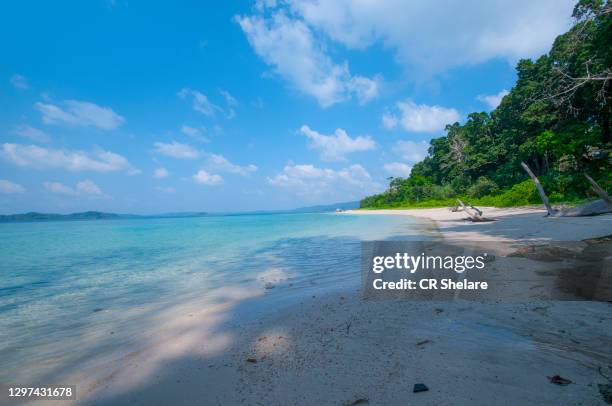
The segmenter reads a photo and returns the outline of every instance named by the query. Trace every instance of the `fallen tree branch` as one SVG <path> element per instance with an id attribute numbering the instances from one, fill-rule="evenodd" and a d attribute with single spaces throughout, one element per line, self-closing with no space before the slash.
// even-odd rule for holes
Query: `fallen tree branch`
<path id="1" fill-rule="evenodd" d="M 482 216 L 483 212 L 479 209 L 472 205 L 468 203 L 467 206 L 464 202 L 457 198 L 457 202 L 460 204 L 463 209 L 464 212 L 468 214 L 470 220 L 474 222 L 478 222 L 491 221 L 493 220 L 483 217 Z"/>
<path id="2" fill-rule="evenodd" d="M 456 212 L 460 210 L 460 204 L 458 203 L 458 199 L 456 199 L 457 201 L 453 206 L 449 207 L 449 210 L 452 212 Z"/>
<path id="3" fill-rule="evenodd" d="M 549 216 L 554 215 L 556 211 L 551 207 L 549 200 L 543 188 L 538 179 L 525 162 L 521 162 L 521 165 L 526 172 L 528 173 L 532 180 L 535 184 L 538 191 Z"/>
<path id="4" fill-rule="evenodd" d="M 478 213 L 479 216 L 482 216 L 483 212 L 479 209 L 476 207 L 472 205 L 468 202 L 467 205 Z"/>
<path id="5" fill-rule="evenodd" d="M 609 213 L 612 213 L 612 203 L 609 196 L 607 194 L 592 178 L 585 174 L 593 189 L 603 198 L 598 200 L 592 201 L 573 208 L 557 209 L 553 209 L 543 188 L 538 179 L 524 162 L 521 162 L 521 165 L 529 175 L 535 184 L 548 213 L 547 215 L 553 217 L 574 217 L 591 216 Z"/>
<path id="6" fill-rule="evenodd" d="M 601 198 L 607 202 L 612 204 L 612 198 L 592 179 L 589 175 L 585 174 L 584 175 L 586 178 L 591 184 L 592 188 Z"/>
<path id="7" fill-rule="evenodd" d="M 612 205 L 606 201 L 602 199 L 598 199 L 573 208 L 568 208 L 556 211 L 553 217 L 574 217 L 593 216 L 603 214 L 612 213 Z"/>

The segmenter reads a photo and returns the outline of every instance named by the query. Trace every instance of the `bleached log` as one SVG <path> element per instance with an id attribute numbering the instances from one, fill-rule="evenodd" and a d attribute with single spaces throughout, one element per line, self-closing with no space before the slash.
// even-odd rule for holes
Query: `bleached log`
<path id="1" fill-rule="evenodd" d="M 467 206 L 464 202 L 459 199 L 457 199 L 457 201 L 461 206 L 463 209 L 463 211 L 467 213 L 470 217 L 472 221 L 482 221 L 482 213 L 483 212 L 471 205 Z"/>
<path id="2" fill-rule="evenodd" d="M 550 204 L 549 200 L 541 184 L 538 179 L 525 162 L 521 162 L 521 165 L 526 172 L 528 173 L 535 185 L 546 209 L 549 216 L 555 215 L 556 210 L 554 210 Z"/>
<path id="3" fill-rule="evenodd" d="M 597 194 L 601 198 L 607 202 L 612 204 L 612 199 L 592 178 L 587 174 L 583 174 L 590 183 L 592 188 Z"/>
<path id="4" fill-rule="evenodd" d="M 533 181 L 548 212 L 548 216 L 555 217 L 576 217 L 591 216 L 609 213 L 612 213 L 612 202 L 609 201 L 610 198 L 605 191 L 599 187 L 595 181 L 587 175 L 585 175 L 595 190 L 602 198 L 573 208 L 567 208 L 559 210 L 552 208 L 545 192 L 538 179 L 524 162 L 521 162 L 521 165 L 529 175 Z M 605 199 L 600 193 L 602 193 L 608 198 Z"/>
<path id="5" fill-rule="evenodd" d="M 602 199 L 597 199 L 599 200 L 592 201 L 576 207 L 558 210 L 551 216 L 556 217 L 574 217 L 593 216 L 603 214 L 612 213 L 612 205 L 606 201 Z"/>
<path id="6" fill-rule="evenodd" d="M 468 206 L 477 212 L 479 216 L 482 216 L 483 212 L 479 209 L 468 202 Z"/>
<path id="7" fill-rule="evenodd" d="M 456 212 L 460 210 L 459 203 L 457 203 L 453 206 L 449 207 L 449 210 L 452 212 Z"/>

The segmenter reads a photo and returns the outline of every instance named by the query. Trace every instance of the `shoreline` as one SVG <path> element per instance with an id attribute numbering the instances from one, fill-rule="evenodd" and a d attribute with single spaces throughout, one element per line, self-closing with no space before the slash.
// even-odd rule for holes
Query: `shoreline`
<path id="1" fill-rule="evenodd" d="M 481 303 L 467 300 L 441 301 L 363 300 L 354 283 L 320 294 L 304 295 L 295 303 L 249 316 L 249 298 L 238 306 L 222 310 L 232 313 L 233 320 L 227 325 L 220 315 L 198 309 L 185 309 L 175 323 L 179 328 L 156 346 L 130 359 L 119 373 L 101 380 L 79 404 L 175 403 L 238 404 L 444 404 L 452 400 L 456 404 L 512 403 L 516 404 L 569 403 L 599 404 L 603 401 L 597 384 L 609 384 L 599 371 L 612 363 L 612 319 L 610 303 L 582 301 L 541 301 Z M 489 223 L 471 223 L 463 220 L 464 214 L 441 209 L 349 211 L 345 214 L 370 215 L 406 215 L 430 221 L 437 226 L 436 234 L 443 239 L 481 242 L 502 241 L 568 241 L 609 235 L 612 228 L 612 217 L 551 219 L 543 217 L 545 211 L 532 208 L 493 209 L 483 207 L 484 215 L 498 219 Z M 558 374 L 575 382 L 566 388 L 552 385 L 546 377 Z M 412 384 L 424 382 L 430 390 L 424 393 L 412 394 Z"/>
<path id="2" fill-rule="evenodd" d="M 467 215 L 462 212 L 452 212 L 447 208 L 401 209 L 357 210 L 348 210 L 342 213 L 354 215 L 394 215 L 409 216 L 429 220 L 435 223 L 441 235 L 447 239 L 466 239 L 480 241 L 492 241 L 496 240 L 519 241 L 541 240 L 574 241 L 589 238 L 601 237 L 612 234 L 612 214 L 603 215 L 592 217 L 545 217 L 546 213 L 544 209 L 530 206 L 506 208 L 480 207 L 485 216 L 496 220 L 491 222 L 473 223 L 466 220 Z"/>

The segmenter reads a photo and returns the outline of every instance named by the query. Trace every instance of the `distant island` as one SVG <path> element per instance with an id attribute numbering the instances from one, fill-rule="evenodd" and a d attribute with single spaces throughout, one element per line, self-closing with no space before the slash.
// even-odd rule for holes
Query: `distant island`
<path id="1" fill-rule="evenodd" d="M 67 221 L 98 220 L 104 220 L 160 218 L 182 218 L 212 216 L 227 215 L 269 214 L 313 213 L 332 212 L 338 209 L 342 210 L 355 209 L 359 207 L 359 201 L 312 206 L 280 211 L 265 211 L 230 213 L 185 212 L 155 214 L 151 215 L 122 214 L 101 212 L 97 211 L 90 211 L 65 214 L 31 212 L 19 214 L 0 215 L 0 223 L 19 222 Z"/>
<path id="2" fill-rule="evenodd" d="M 152 216 L 125 214 L 108 213 L 95 211 L 85 211 L 87 212 L 82 212 L 67 214 L 43 213 L 35 212 L 31 212 L 20 214 L 0 215 L 0 222 L 27 222 L 50 221 L 68 221 L 91 220 L 107 220 L 132 218 L 169 217 L 198 217 L 208 215 L 204 212 L 192 213 L 175 213 L 156 215 Z"/>

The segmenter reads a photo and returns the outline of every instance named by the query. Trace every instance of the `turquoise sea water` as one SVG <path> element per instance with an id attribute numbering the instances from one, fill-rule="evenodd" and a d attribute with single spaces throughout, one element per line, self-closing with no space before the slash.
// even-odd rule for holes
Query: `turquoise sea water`
<path id="1" fill-rule="evenodd" d="M 418 237 L 420 230 L 414 219 L 396 216 L 364 216 L 328 214 L 277 214 L 173 218 L 0 224 L 0 382 L 19 382 L 36 381 L 61 368 L 62 363 L 77 363 L 91 352 L 100 353 L 138 339 L 137 322 L 160 309 L 195 297 L 202 298 L 222 286 L 265 287 L 266 296 L 289 291 L 297 295 L 304 289 L 329 289 L 347 280 L 359 284 L 360 241 Z"/>

